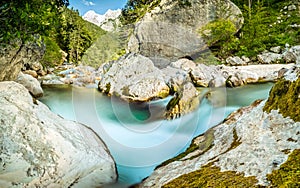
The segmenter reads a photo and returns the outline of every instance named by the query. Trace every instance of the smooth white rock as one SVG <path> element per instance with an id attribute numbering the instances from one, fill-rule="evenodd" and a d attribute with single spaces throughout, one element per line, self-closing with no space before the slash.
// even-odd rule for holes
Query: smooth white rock
<path id="1" fill-rule="evenodd" d="M 105 145 L 97 135 L 89 128 L 81 124 L 71 121 L 65 120 L 59 116 L 53 113 L 43 104 L 38 101 L 34 101 L 27 91 L 24 86 L 14 82 L 0 82 L 0 159 L 0 187 L 4 188 L 9 187 L 79 187 L 98 187 L 104 184 L 115 182 L 117 178 L 115 164 L 108 150 Z"/>

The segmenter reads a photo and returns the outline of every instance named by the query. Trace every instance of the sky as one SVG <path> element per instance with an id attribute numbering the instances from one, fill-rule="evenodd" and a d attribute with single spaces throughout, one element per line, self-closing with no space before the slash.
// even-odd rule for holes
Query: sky
<path id="1" fill-rule="evenodd" d="M 103 14 L 109 9 L 113 10 L 120 9 L 124 7 L 127 1 L 128 0 L 69 0 L 70 6 L 69 4 L 69 8 L 73 7 L 76 11 L 76 9 L 79 10 L 80 15 L 83 16 L 87 11 L 92 10 L 99 14 Z"/>

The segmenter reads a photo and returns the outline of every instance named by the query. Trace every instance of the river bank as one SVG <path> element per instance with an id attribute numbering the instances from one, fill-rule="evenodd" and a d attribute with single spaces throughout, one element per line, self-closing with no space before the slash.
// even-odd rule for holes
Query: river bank
<path id="1" fill-rule="evenodd" d="M 203 134 L 206 130 L 222 121 L 228 114 L 241 107 L 251 104 L 253 100 L 267 98 L 269 91 L 273 84 L 269 83 L 255 85 L 250 84 L 246 86 L 235 88 L 229 88 L 225 90 L 221 89 L 226 101 L 223 106 L 213 106 L 208 100 L 204 99 L 196 111 L 180 118 L 170 121 L 163 120 L 162 117 L 157 118 L 156 113 L 164 109 L 170 99 L 163 99 L 146 103 L 129 104 L 115 98 L 108 97 L 104 94 L 99 93 L 96 89 L 69 87 L 64 88 L 48 86 L 44 88 L 45 96 L 41 98 L 42 102 L 48 105 L 52 111 L 68 119 L 75 120 L 88 125 L 104 140 L 112 154 L 116 162 L 119 176 L 119 183 L 124 186 L 128 186 L 134 183 L 138 183 L 144 178 L 150 175 L 156 166 L 184 151 L 195 135 Z"/>

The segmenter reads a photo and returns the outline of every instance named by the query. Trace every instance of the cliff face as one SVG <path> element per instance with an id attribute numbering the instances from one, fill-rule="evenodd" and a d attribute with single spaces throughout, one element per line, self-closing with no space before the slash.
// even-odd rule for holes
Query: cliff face
<path id="1" fill-rule="evenodd" d="M 159 59 L 175 60 L 179 57 L 189 56 L 193 56 L 200 51 L 206 48 L 206 46 L 203 40 L 198 33 L 201 28 L 211 21 L 221 18 L 228 19 L 234 23 L 237 30 L 240 28 L 243 22 L 242 14 L 238 7 L 228 0 L 206 0 L 202 1 L 196 0 L 192 0 L 184 1 L 180 0 L 176 1 L 166 0 L 162 0 L 158 6 L 144 16 L 135 26 L 134 32 L 131 36 L 128 46 L 129 51 L 134 52 L 138 52 L 148 57 Z"/>
<path id="2" fill-rule="evenodd" d="M 294 187 L 300 186 L 297 179 L 299 168 L 299 157 L 300 141 L 299 137 L 300 131 L 300 125 L 299 120 L 300 114 L 298 109 L 299 105 L 299 89 L 300 77 L 299 79 L 290 81 L 282 80 L 276 83 L 270 93 L 270 98 L 266 101 L 257 101 L 250 106 L 241 109 L 233 113 L 222 123 L 211 129 L 204 134 L 195 138 L 186 152 L 173 159 L 166 162 L 156 169 L 154 173 L 141 184 L 140 187 L 176 187 L 180 186 L 191 187 L 226 187 L 230 186 L 253 187 L 257 187 L 257 185 L 280 187 L 282 185 Z M 297 67 L 293 72 L 297 71 Z"/>
<path id="3" fill-rule="evenodd" d="M 45 50 L 45 46 L 43 44 L 39 44 L 35 42 L 28 42 L 25 44 L 18 40 L 14 40 L 16 41 L 11 41 L 11 43 L 4 46 L 0 46 L 0 81 L 5 81 L 16 80 L 17 77 L 23 66 L 27 64 L 28 66 L 35 63 L 39 64 L 39 62 L 42 58 L 44 54 Z"/>

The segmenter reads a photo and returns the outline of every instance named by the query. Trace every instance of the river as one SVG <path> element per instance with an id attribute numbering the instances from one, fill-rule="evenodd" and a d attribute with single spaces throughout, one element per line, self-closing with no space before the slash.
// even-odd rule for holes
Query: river
<path id="1" fill-rule="evenodd" d="M 209 99 L 204 98 L 196 111 L 177 119 L 169 121 L 162 119 L 163 110 L 171 97 L 147 103 L 129 103 L 119 100 L 118 98 L 105 96 L 96 89 L 80 88 L 62 86 L 56 87 L 44 87 L 44 97 L 39 99 L 44 103 L 54 112 L 67 119 L 74 120 L 89 126 L 101 137 L 108 147 L 116 162 L 119 176 L 118 181 L 118 185 L 122 186 L 137 183 L 152 173 L 155 167 L 164 161 L 177 155 L 182 152 L 187 148 L 194 137 L 203 133 L 208 129 L 223 121 L 226 116 L 241 107 L 246 106 L 258 99 L 263 99 L 267 98 L 269 91 L 273 84 L 271 83 L 266 83 L 233 88 L 222 88 L 212 92 Z M 208 92 L 208 89 L 198 89 L 203 93 Z"/>

